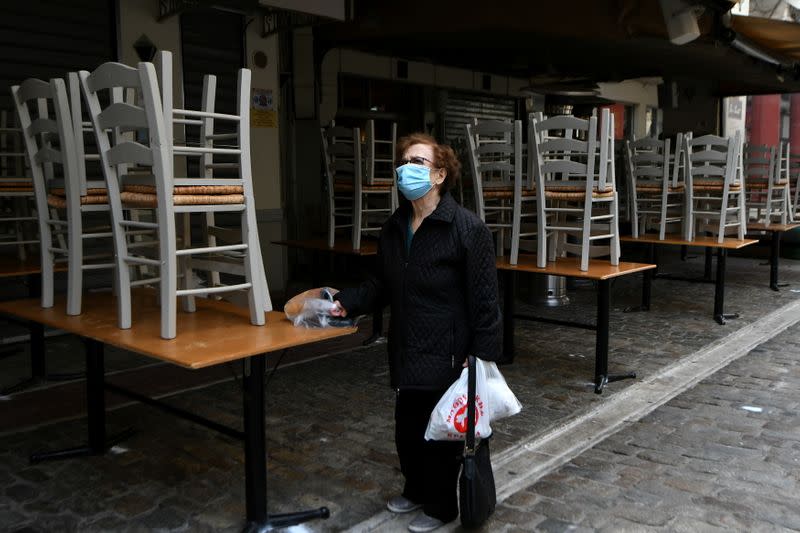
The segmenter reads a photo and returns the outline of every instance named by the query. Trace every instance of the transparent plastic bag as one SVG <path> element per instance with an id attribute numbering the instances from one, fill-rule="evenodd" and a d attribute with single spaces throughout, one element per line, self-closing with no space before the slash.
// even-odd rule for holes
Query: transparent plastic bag
<path id="1" fill-rule="evenodd" d="M 287 302 L 284 308 L 284 312 L 289 320 L 297 327 L 321 328 L 328 327 L 350 327 L 355 324 L 352 319 L 333 316 L 329 313 L 335 306 L 332 298 L 339 290 L 328 287 L 307 290 L 295 296 Z"/>
<path id="2" fill-rule="evenodd" d="M 492 434 L 491 422 L 520 413 L 522 406 L 510 389 L 495 363 L 476 359 L 476 415 L 475 432 L 476 438 L 485 438 Z M 466 432 L 468 369 L 464 368 L 459 379 L 450 386 L 432 411 L 425 435 L 425 440 L 464 440 Z"/>

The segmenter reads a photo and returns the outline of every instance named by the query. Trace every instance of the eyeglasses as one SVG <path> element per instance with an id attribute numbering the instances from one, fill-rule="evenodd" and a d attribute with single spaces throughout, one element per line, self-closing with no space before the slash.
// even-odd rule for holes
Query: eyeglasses
<path id="1" fill-rule="evenodd" d="M 431 166 L 433 166 L 434 162 L 428 159 L 421 156 L 415 156 L 405 159 L 399 159 L 397 162 L 397 166 L 401 166 L 409 163 L 417 165 L 425 166 L 425 162 L 430 163 Z"/>

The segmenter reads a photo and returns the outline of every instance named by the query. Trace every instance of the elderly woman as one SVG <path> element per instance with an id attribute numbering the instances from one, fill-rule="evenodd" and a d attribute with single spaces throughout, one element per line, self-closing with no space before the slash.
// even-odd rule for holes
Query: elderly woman
<path id="1" fill-rule="evenodd" d="M 430 135 L 415 133 L 399 140 L 397 150 L 397 186 L 406 199 L 383 226 L 379 238 L 377 275 L 357 288 L 343 290 L 336 295 L 337 307 L 332 313 L 341 316 L 364 314 L 388 304 L 391 310 L 388 344 L 391 385 L 396 390 L 395 431 L 396 446 L 405 483 L 402 494 L 389 500 L 387 508 L 394 513 L 408 513 L 421 507 L 423 512 L 410 523 L 409 530 L 417 532 L 432 530 L 458 517 L 457 482 L 464 443 L 425 440 L 424 435 L 431 412 L 447 388 L 458 378 L 468 354 L 487 360 L 498 360 L 501 354 L 501 324 L 493 239 L 487 226 L 475 215 L 458 204 L 448 191 L 460 177 L 460 164 L 451 147 L 438 144 Z"/>

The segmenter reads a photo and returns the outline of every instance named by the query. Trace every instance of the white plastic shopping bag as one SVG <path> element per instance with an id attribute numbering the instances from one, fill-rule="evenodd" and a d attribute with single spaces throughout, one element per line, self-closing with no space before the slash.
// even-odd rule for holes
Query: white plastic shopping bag
<path id="1" fill-rule="evenodd" d="M 476 389 L 475 430 L 476 438 L 486 438 L 492 434 L 490 422 L 516 414 L 521 411 L 521 405 L 510 389 L 495 363 L 476 359 Z M 464 440 L 467 427 L 467 403 L 468 369 L 464 368 L 458 380 L 450 386 L 433 410 L 425 434 L 425 440 L 444 440 L 455 441 Z"/>
<path id="2" fill-rule="evenodd" d="M 468 369 L 464 368 L 458 380 L 451 385 L 437 404 L 432 412 L 425 435 L 425 440 L 440 440 L 455 441 L 464 440 L 467 427 L 467 409 Z M 476 389 L 475 432 L 476 439 L 488 437 L 491 433 L 486 406 L 483 399 L 486 388 L 486 381 L 485 372 L 476 364 Z"/>
<path id="3" fill-rule="evenodd" d="M 508 386 L 506 381 L 502 375 L 494 362 L 488 362 L 476 359 L 476 369 L 483 366 L 487 384 L 487 390 L 485 394 L 485 402 L 488 406 L 490 413 L 490 422 L 499 419 L 515 415 L 521 411 L 522 406 Z"/>

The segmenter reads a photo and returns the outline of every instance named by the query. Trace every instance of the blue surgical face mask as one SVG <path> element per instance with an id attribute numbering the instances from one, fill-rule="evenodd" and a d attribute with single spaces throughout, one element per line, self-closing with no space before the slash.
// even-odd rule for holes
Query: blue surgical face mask
<path id="1" fill-rule="evenodd" d="M 398 188 L 405 198 L 411 201 L 419 199 L 431 190 L 432 186 L 430 178 L 430 168 L 423 165 L 419 165 L 408 163 L 396 168 L 397 180 Z"/>

